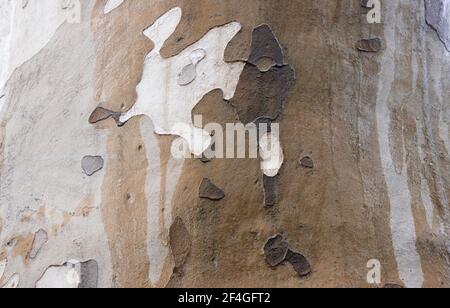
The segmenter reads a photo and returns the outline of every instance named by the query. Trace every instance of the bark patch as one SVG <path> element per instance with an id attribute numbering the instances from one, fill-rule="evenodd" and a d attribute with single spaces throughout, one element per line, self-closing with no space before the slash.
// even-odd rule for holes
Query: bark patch
<path id="1" fill-rule="evenodd" d="M 269 177 L 265 175 L 263 175 L 264 197 L 265 195 L 265 205 L 268 207 L 272 207 L 276 205 L 278 197 L 278 176 L 273 177 Z"/>
<path id="2" fill-rule="evenodd" d="M 224 198 L 225 197 L 225 193 L 208 179 L 206 177 L 202 182 L 199 189 L 199 194 L 200 198 L 204 199 L 208 199 L 214 201 L 218 201 Z"/>
<path id="3" fill-rule="evenodd" d="M 267 66 L 262 68 L 260 64 L 268 63 L 274 63 L 271 65 L 283 65 L 284 57 L 282 49 L 276 37 L 268 25 L 262 25 L 254 29 L 252 37 L 252 41 L 251 52 L 248 62 L 258 67 L 262 70 L 267 70 Z"/>
<path id="4" fill-rule="evenodd" d="M 48 239 L 48 235 L 46 231 L 42 229 L 41 229 L 35 233 L 33 245 L 32 249 L 29 256 L 30 256 L 31 259 L 35 259 L 43 246 L 47 243 Z"/>
<path id="5" fill-rule="evenodd" d="M 359 51 L 364 52 L 379 52 L 382 48 L 382 43 L 381 39 L 377 38 L 373 38 L 375 39 L 363 39 L 357 42 L 356 47 Z"/>
<path id="6" fill-rule="evenodd" d="M 102 157 L 100 156 L 85 156 L 82 161 L 82 168 L 86 175 L 91 176 L 102 169 L 104 165 L 104 161 Z"/>
<path id="7" fill-rule="evenodd" d="M 450 51 L 450 3 L 446 0 L 425 0 L 426 18 L 427 23 L 436 31 L 440 39 L 443 43 L 447 50 Z"/>
<path id="8" fill-rule="evenodd" d="M 275 267 L 283 263 L 287 256 L 289 249 L 289 244 L 285 241 L 281 235 L 278 235 L 270 239 L 269 239 L 264 248 L 265 256 L 266 260 L 270 266 Z"/>
<path id="9" fill-rule="evenodd" d="M 104 108 L 102 107 L 97 107 L 90 116 L 89 121 L 90 124 L 94 124 L 105 120 L 111 118 L 113 118 L 118 126 L 120 126 L 124 124 L 120 122 L 120 119 L 121 113 L 112 111 Z"/>
<path id="10" fill-rule="evenodd" d="M 276 235 L 268 240 L 264 248 L 265 258 L 268 264 L 272 267 L 276 267 L 286 262 L 290 263 L 293 267 L 295 271 L 302 278 L 309 276 L 312 272 L 312 268 L 310 263 L 305 256 L 290 249 L 289 244 L 283 237 L 282 235 Z"/>
<path id="11" fill-rule="evenodd" d="M 289 65 L 284 65 L 284 56 L 280 45 L 275 35 L 267 24 L 262 26 L 255 28 L 253 32 L 251 53 L 242 73 L 240 79 L 234 98 L 231 100 L 231 104 L 236 108 L 240 121 L 246 124 L 256 121 L 261 118 L 267 118 L 273 121 L 277 119 L 282 113 L 289 92 L 294 84 L 296 78 L 294 69 Z"/>
<path id="12" fill-rule="evenodd" d="M 170 229 L 170 245 L 174 260 L 175 264 L 175 271 L 181 269 L 190 253 L 191 247 L 191 240 L 189 232 L 186 227 L 183 221 L 180 217 L 177 217 L 172 225 Z"/>
<path id="13" fill-rule="evenodd" d="M 240 120 L 245 124 L 253 122 L 260 118 L 268 118 L 273 121 L 277 119 L 282 113 L 289 91 L 293 85 L 295 80 L 295 74 L 293 69 L 289 65 L 272 67 L 268 72 L 261 72 L 255 65 L 247 64 L 244 69 L 236 91 L 235 98 L 231 100 L 231 104 L 236 108 Z"/>
<path id="14" fill-rule="evenodd" d="M 300 160 L 300 164 L 303 168 L 312 169 L 313 169 L 315 165 L 314 166 L 314 162 L 312 158 L 307 156 L 308 157 L 305 157 Z"/>
<path id="15" fill-rule="evenodd" d="M 311 266 L 309 262 L 306 257 L 299 253 L 294 252 L 290 250 L 289 250 L 287 254 L 286 259 L 293 267 L 300 277 L 305 277 L 311 274 L 312 270 Z"/>
<path id="16" fill-rule="evenodd" d="M 84 289 L 89 288 L 97 288 L 98 282 L 98 265 L 97 261 L 93 260 L 89 260 L 81 263 L 80 272 L 80 284 L 78 288 Z"/>

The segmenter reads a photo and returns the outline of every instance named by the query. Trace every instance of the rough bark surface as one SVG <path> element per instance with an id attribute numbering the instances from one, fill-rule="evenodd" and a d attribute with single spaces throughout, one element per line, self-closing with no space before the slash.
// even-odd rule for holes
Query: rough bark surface
<path id="1" fill-rule="evenodd" d="M 76 287 L 374 287 L 366 279 L 370 259 L 381 263 L 381 286 L 424 287 L 450 287 L 450 138 L 450 55 L 450 0 L 381 0 L 381 24 L 368 24 L 367 9 L 360 0 L 154 0 L 0 1 L 0 286 L 39 287 L 51 283 Z M 203 116 L 203 124 L 263 121 L 280 124 L 280 141 L 285 161 L 275 178 L 262 174 L 260 159 L 175 159 L 171 154 L 172 141 L 183 134 L 160 134 L 155 123 L 177 120 L 178 110 L 158 105 L 159 119 L 144 115 L 125 119 L 121 117 L 139 101 L 138 93 L 145 93 L 150 99 L 164 93 L 184 94 L 187 100 L 195 90 L 209 89 L 192 109 L 178 111 Z M 146 74 L 168 59 L 174 64 L 161 76 L 162 86 L 146 85 Z M 210 60 L 219 55 L 224 43 L 226 48 L 221 65 L 232 72 L 223 77 Z M 239 24 L 241 28 L 228 45 L 225 39 Z M 184 52 L 196 43 L 201 44 L 195 52 Z M 207 40 L 218 31 L 221 39 Z M 160 59 L 151 52 L 161 47 Z"/>

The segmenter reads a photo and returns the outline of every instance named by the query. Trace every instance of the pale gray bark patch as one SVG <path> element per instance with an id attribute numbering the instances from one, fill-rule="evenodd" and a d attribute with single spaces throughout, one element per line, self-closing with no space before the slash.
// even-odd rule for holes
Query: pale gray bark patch
<path id="1" fill-rule="evenodd" d="M 202 49 L 198 49 L 198 50 L 193 51 L 189 57 L 191 63 L 184 67 L 182 71 L 178 77 L 178 83 L 180 86 L 184 86 L 188 85 L 194 81 L 197 77 L 197 66 L 207 55 L 206 56 L 206 51 Z"/>
<path id="2" fill-rule="evenodd" d="M 31 259 L 35 259 L 44 245 L 48 242 L 48 235 L 46 231 L 42 229 L 39 229 L 35 234 L 33 245 L 32 249 L 30 253 L 30 257 Z"/>
<path id="3" fill-rule="evenodd" d="M 425 0 L 426 21 L 437 33 L 440 39 L 443 43 L 448 51 L 450 51 L 450 1 L 446 0 Z"/>
<path id="4" fill-rule="evenodd" d="M 104 165 L 104 161 L 102 157 L 100 156 L 85 156 L 82 160 L 82 168 L 86 175 L 91 176 L 102 169 Z"/>

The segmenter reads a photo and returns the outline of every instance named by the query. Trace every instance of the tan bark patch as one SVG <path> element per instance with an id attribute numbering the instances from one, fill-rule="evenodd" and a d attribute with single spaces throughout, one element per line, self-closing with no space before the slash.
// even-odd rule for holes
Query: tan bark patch
<path id="1" fill-rule="evenodd" d="M 111 134 L 108 139 L 108 152 L 115 154 L 107 162 L 106 175 L 102 187 L 103 194 L 101 206 L 102 217 L 108 237 L 109 246 L 111 251 L 114 274 L 114 283 L 116 287 L 145 287 L 149 286 L 148 278 L 149 262 L 147 254 L 147 201 L 145 193 L 145 184 L 148 165 L 145 152 L 137 150 L 141 143 L 141 138 L 139 134 L 138 121 L 131 121 L 127 126 L 119 130 L 113 123 L 108 123 Z"/>
<path id="2" fill-rule="evenodd" d="M 23 262 L 26 267 L 30 263 L 29 254 L 33 246 L 34 240 L 34 234 L 30 233 L 25 236 L 20 236 L 15 238 L 16 243 L 12 250 L 11 255 L 14 258 L 21 257 Z"/>
<path id="3" fill-rule="evenodd" d="M 75 216 L 82 217 L 88 217 L 92 211 L 94 208 L 95 210 L 94 199 L 94 195 L 90 194 L 88 194 L 83 200 L 77 208 L 75 209 L 74 214 Z"/>

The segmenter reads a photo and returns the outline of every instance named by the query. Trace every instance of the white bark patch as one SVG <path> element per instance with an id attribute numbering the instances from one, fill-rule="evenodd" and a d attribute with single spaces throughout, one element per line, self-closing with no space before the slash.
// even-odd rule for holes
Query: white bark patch
<path id="1" fill-rule="evenodd" d="M 5 274 L 6 267 L 8 264 L 8 260 L 2 260 L 4 261 L 0 261 L 0 282 L 1 284 L 3 277 L 4 272 Z"/>
<path id="2" fill-rule="evenodd" d="M 141 131 L 145 144 L 146 152 L 149 164 L 146 181 L 146 194 L 148 197 L 148 244 L 147 244 L 150 263 L 149 276 L 151 283 L 155 286 L 165 286 L 165 282 L 160 282 L 163 269 L 166 259 L 170 256 L 169 241 L 169 230 L 172 223 L 172 200 L 183 170 L 184 160 L 177 160 L 170 157 L 166 171 L 162 169 L 161 154 L 161 150 L 156 137 L 153 131 L 153 127 L 150 120 L 145 119 L 141 124 Z M 163 175 L 163 170 L 166 174 L 165 178 Z M 165 155 L 170 155 L 170 153 L 165 153 Z M 162 186 L 166 186 L 164 190 Z"/>
<path id="3" fill-rule="evenodd" d="M 260 151 L 260 155 L 262 160 L 261 164 L 261 168 L 264 174 L 269 177 L 273 177 L 277 176 L 283 164 L 284 158 L 283 151 L 279 140 L 277 136 L 273 132 L 264 134 L 260 139 L 259 143 Z"/>
<path id="4" fill-rule="evenodd" d="M 16 289 L 19 285 L 20 280 L 20 276 L 18 274 L 14 274 L 6 283 L 2 288 L 5 289 Z"/>
<path id="5" fill-rule="evenodd" d="M 36 284 L 36 288 L 98 288 L 98 263 L 94 260 L 89 260 L 85 262 L 80 262 L 76 260 L 71 260 L 60 266 L 50 266 Z"/>
<path id="6" fill-rule="evenodd" d="M 4 260 L 0 261 L 0 281 L 1 281 L 7 265 L 7 260 Z"/>
<path id="7" fill-rule="evenodd" d="M 0 284 L 0 288 L 5 289 L 13 289 L 17 288 L 19 284 L 20 278 L 18 274 L 14 274 L 13 276 L 8 279 L 6 283 L 2 286 Z M 0 262 L 0 282 L 1 282 L 7 266 L 8 262 L 8 260 L 3 260 L 1 261 Z"/>
<path id="8" fill-rule="evenodd" d="M 160 51 L 165 41 L 173 34 L 181 19 L 182 13 L 181 8 L 174 8 L 160 18 L 150 27 L 144 31 L 145 35 L 154 42 L 155 47 L 146 57 L 142 80 L 137 87 L 138 98 L 134 106 L 120 118 L 121 122 L 125 122 L 135 116 L 146 115 L 153 120 L 155 133 L 163 135 L 174 135 L 182 137 L 188 142 L 191 152 L 196 155 L 201 155 L 210 145 L 211 139 L 208 133 L 202 129 L 194 128 L 192 121 L 192 110 L 206 94 L 216 89 L 221 89 L 224 93 L 224 98 L 228 100 L 233 97 L 244 66 L 243 62 L 229 63 L 224 62 L 224 55 L 225 49 L 234 36 L 241 30 L 241 24 L 233 22 L 223 26 L 211 29 L 204 37 L 172 58 L 162 58 Z M 189 84 L 180 85 L 178 80 L 186 67 L 193 64 L 192 60 L 199 49 L 204 53 L 204 57 L 196 65 L 196 75 Z"/>
<path id="9" fill-rule="evenodd" d="M 125 0 L 108 0 L 104 8 L 104 14 L 108 14 L 109 13 L 120 6 L 124 1 Z"/>
<path id="10" fill-rule="evenodd" d="M 417 239 L 413 213 L 412 208 L 411 195 L 409 190 L 406 166 L 407 164 L 403 164 L 403 169 L 400 174 L 396 172 L 393 159 L 388 141 L 390 128 L 390 112 L 389 108 L 390 96 L 395 75 L 395 62 L 394 58 L 396 46 L 396 39 L 395 28 L 387 26 L 385 28 L 385 34 L 387 49 L 383 57 L 381 72 L 379 78 L 376 113 L 381 162 L 387 186 L 390 203 L 390 219 L 393 245 L 395 257 L 398 265 L 399 275 L 406 287 L 413 288 L 418 288 L 422 287 L 424 280 L 420 256 L 417 251 L 416 244 Z M 397 10 L 398 3 L 394 2 L 385 3 L 390 7 L 385 12 L 390 12 L 388 18 L 395 18 L 395 13 Z"/>
<path id="11" fill-rule="evenodd" d="M 47 45 L 60 25 L 64 23 L 66 19 L 66 12 L 62 9 L 61 0 L 29 0 L 24 7 L 21 1 L 2 0 L 0 3 L 0 92 L 15 69 L 19 67 L 34 56 Z"/>
<path id="12" fill-rule="evenodd" d="M 53 266 L 47 269 L 42 277 L 36 284 L 36 288 L 43 288 L 47 289 L 52 288 L 64 288 L 62 289 L 78 288 L 81 281 L 81 274 L 80 263 L 75 261 L 71 261 L 61 266 Z"/>

